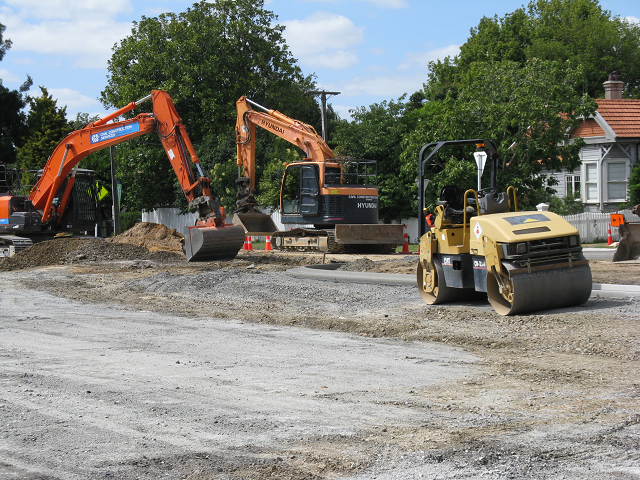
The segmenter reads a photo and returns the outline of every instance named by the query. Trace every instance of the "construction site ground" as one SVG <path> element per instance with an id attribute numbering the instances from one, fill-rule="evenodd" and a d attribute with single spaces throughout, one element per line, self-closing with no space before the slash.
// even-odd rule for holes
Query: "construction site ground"
<path id="1" fill-rule="evenodd" d="M 180 237 L 155 227 L 116 241 L 63 238 L 35 245 L 0 264 L 0 479 L 186 479 L 191 480 L 483 478 L 584 479 L 640 479 L 640 303 L 637 298 L 593 297 L 582 306 L 511 317 L 496 315 L 485 299 L 443 306 L 425 306 L 414 286 L 327 282 L 290 276 L 288 268 L 340 260 L 348 270 L 415 275 L 417 255 L 351 256 L 244 251 L 231 261 L 190 263 L 174 248 Z M 595 283 L 640 284 L 640 262 L 590 262 Z"/>

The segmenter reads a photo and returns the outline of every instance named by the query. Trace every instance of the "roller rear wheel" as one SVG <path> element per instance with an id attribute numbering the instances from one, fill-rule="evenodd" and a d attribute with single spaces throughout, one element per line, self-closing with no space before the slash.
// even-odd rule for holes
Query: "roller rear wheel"
<path id="1" fill-rule="evenodd" d="M 419 289 L 421 296 L 425 303 L 432 305 L 455 301 L 459 294 L 461 289 L 451 288 L 446 285 L 442 268 L 437 262 L 432 263 L 426 272 L 420 260 L 417 269 L 417 280 Z"/>

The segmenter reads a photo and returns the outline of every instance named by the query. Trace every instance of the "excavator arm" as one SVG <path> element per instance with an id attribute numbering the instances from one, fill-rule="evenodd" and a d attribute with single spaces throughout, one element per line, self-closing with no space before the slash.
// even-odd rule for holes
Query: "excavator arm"
<path id="1" fill-rule="evenodd" d="M 178 114 L 171 98 L 166 91 L 154 90 L 150 95 L 130 104 L 87 126 L 68 135 L 54 150 L 44 168 L 42 176 L 30 192 L 29 200 L 32 209 L 41 212 L 43 225 L 59 223 L 66 208 L 79 162 L 90 153 L 127 141 L 155 130 L 159 137 L 191 209 L 198 211 L 198 218 L 196 225 L 185 232 L 185 249 L 188 259 L 219 259 L 235 257 L 244 242 L 244 231 L 239 227 L 224 225 L 225 215 L 217 197 L 211 196 L 210 181 L 202 172 L 199 161 L 182 120 Z M 108 122 L 135 108 L 147 99 L 153 99 L 153 113 L 142 113 L 131 119 Z M 192 164 L 196 166 L 200 177 L 194 176 Z M 68 177 L 65 190 L 59 191 Z"/>
<path id="2" fill-rule="evenodd" d="M 239 171 L 239 177 L 247 179 L 251 193 L 255 192 L 255 138 L 256 126 L 263 128 L 296 146 L 305 152 L 307 157 L 314 162 L 322 162 L 335 157 L 330 148 L 312 126 L 293 119 L 275 110 L 270 110 L 243 96 L 236 103 L 237 116 L 236 123 L 237 163 Z M 252 105 L 262 110 L 261 112 L 254 110 Z"/>
<path id="3" fill-rule="evenodd" d="M 213 213 L 216 207 L 211 205 L 210 180 L 203 175 L 199 165 L 199 161 L 182 122 L 169 95 L 165 91 L 155 90 L 150 95 L 136 102 L 133 102 L 103 118 L 69 134 L 54 150 L 43 170 L 43 174 L 31 190 L 29 198 L 34 209 L 42 212 L 42 223 L 59 222 L 67 203 L 73 182 L 74 174 L 80 161 L 91 153 L 127 141 L 155 130 L 158 134 L 179 182 L 191 208 L 197 209 L 202 220 L 212 214 L 221 218 L 220 212 Z M 153 100 L 153 113 L 142 113 L 131 119 L 112 122 L 107 122 L 131 110 L 150 98 Z M 64 181 L 69 175 L 71 180 L 67 184 L 57 206 L 55 200 Z M 189 158 L 199 171 L 200 177 L 195 179 Z M 218 223 L 224 220 L 217 219 Z"/>

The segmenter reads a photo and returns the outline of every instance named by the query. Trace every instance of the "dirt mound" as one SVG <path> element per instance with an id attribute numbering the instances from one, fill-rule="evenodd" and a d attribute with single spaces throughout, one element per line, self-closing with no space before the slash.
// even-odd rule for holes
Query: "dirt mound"
<path id="1" fill-rule="evenodd" d="M 365 257 L 365 258 L 360 259 L 344 264 L 338 270 L 349 271 L 363 272 L 371 270 L 375 267 L 378 262 L 374 262 L 374 261 L 370 259 Z"/>
<path id="2" fill-rule="evenodd" d="M 141 222 L 136 224 L 130 229 L 117 236 L 105 239 L 107 242 L 123 244 L 128 244 L 141 246 L 151 252 L 163 251 L 181 253 L 184 236 L 180 234 L 174 229 L 170 229 L 164 225 L 146 222 Z"/>
<path id="3" fill-rule="evenodd" d="M 152 260 L 162 263 L 186 262 L 185 257 L 181 254 L 165 251 L 152 252 L 141 246 L 124 243 L 120 244 L 108 242 L 98 239 L 70 238 L 55 238 L 47 241 L 39 242 L 9 258 L 5 258 L 0 261 L 0 270 L 5 271 L 16 270 L 54 265 L 63 265 L 90 262 L 138 260 Z"/>

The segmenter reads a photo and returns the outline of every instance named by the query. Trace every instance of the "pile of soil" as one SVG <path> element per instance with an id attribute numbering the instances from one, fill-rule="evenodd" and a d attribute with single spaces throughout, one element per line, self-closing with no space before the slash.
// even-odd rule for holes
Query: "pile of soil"
<path id="1" fill-rule="evenodd" d="M 98 239 L 86 239 L 85 238 L 56 238 L 47 241 L 39 242 L 9 258 L 5 258 L 0 261 L 0 271 L 7 271 L 56 265 L 64 265 L 90 262 L 134 260 L 150 260 L 161 263 L 167 263 L 186 262 L 184 255 L 178 253 L 165 251 L 151 252 L 142 246 L 123 243 L 117 244 Z"/>
<path id="2" fill-rule="evenodd" d="M 176 231 L 176 229 L 171 229 L 161 224 L 145 222 L 141 222 L 136 224 L 130 229 L 114 237 L 105 239 L 107 242 L 136 245 L 146 248 L 150 252 L 164 251 L 182 253 L 182 248 L 184 236 Z"/>

